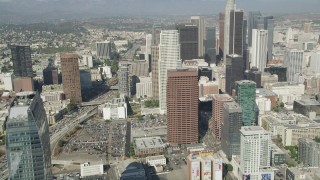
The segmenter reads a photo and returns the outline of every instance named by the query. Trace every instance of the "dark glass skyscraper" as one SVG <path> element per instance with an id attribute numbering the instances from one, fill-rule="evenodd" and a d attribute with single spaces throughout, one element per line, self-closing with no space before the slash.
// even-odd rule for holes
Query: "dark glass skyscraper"
<path id="1" fill-rule="evenodd" d="M 221 135 L 222 133 L 221 140 L 221 145 L 222 149 L 225 153 L 229 161 L 230 160 L 231 162 L 232 156 L 233 155 L 240 155 L 240 130 L 242 126 L 242 108 L 236 102 L 232 101 L 233 102 L 228 102 L 224 103 L 224 108 L 223 112 L 224 112 L 223 118 L 224 118 L 222 122 L 221 123 Z"/>
<path id="2" fill-rule="evenodd" d="M 216 28 L 214 27 L 207 27 L 206 30 L 205 50 L 205 60 L 208 64 L 215 63 L 216 63 Z"/>
<path id="3" fill-rule="evenodd" d="M 229 52 L 226 54 L 235 54 L 242 55 L 243 51 L 243 18 L 244 12 L 240 10 L 231 10 L 230 15 L 230 21 L 229 48 Z"/>
<path id="4" fill-rule="evenodd" d="M 232 95 L 232 90 L 235 89 L 235 82 L 237 81 L 244 80 L 245 63 L 243 57 L 239 55 L 235 54 L 231 55 L 227 55 L 226 60 L 226 81 L 225 85 L 226 92 L 230 95 Z"/>
<path id="5" fill-rule="evenodd" d="M 180 45 L 180 54 L 182 61 L 187 60 L 196 59 L 199 57 L 198 54 L 198 26 L 195 24 L 178 24 L 177 27 L 176 27 L 179 33 Z"/>
<path id="6" fill-rule="evenodd" d="M 6 124 L 6 146 L 9 171 L 9 179 L 13 180 L 30 179 L 48 180 L 52 179 L 51 174 L 51 158 L 50 141 L 48 124 L 44 107 L 39 94 L 21 92 L 23 93 L 17 93 L 17 98 L 14 106 L 10 108 L 8 120 Z"/>
<path id="7" fill-rule="evenodd" d="M 30 46 L 16 45 L 11 45 L 10 48 L 11 48 L 12 60 L 13 64 L 14 74 L 16 77 L 33 77 L 32 62 L 31 55 L 31 51 Z"/>
<path id="8" fill-rule="evenodd" d="M 261 88 L 261 72 L 257 69 L 259 68 L 254 67 L 253 66 L 250 70 L 246 71 L 245 76 L 246 74 L 246 79 L 252 81 L 256 83 L 256 88 Z"/>

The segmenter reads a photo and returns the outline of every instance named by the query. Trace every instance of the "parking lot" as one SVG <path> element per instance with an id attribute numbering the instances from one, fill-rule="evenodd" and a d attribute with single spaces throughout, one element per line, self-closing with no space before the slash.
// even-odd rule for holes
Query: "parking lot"
<path id="1" fill-rule="evenodd" d="M 109 157 L 110 162 L 120 161 L 124 156 L 124 152 L 126 129 L 126 121 L 107 122 L 100 120 L 94 120 L 96 121 L 91 121 L 84 124 L 82 129 L 79 135 L 73 138 L 65 145 L 63 154 L 74 154 L 74 155 L 78 154 L 83 157 L 84 154 L 94 157 L 87 160 L 87 161 L 100 159 L 101 161 L 106 162 Z M 107 156 L 107 151 L 108 152 L 108 158 Z"/>
<path id="2" fill-rule="evenodd" d="M 166 116 L 160 115 L 147 115 L 143 117 L 143 120 L 132 120 L 131 122 L 132 130 L 131 134 L 132 138 L 142 137 L 147 136 L 166 136 L 167 132 L 167 120 Z"/>

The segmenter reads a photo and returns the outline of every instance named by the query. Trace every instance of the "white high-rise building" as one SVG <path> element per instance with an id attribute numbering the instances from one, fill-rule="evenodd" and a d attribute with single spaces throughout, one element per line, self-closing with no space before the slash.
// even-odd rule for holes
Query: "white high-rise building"
<path id="1" fill-rule="evenodd" d="M 253 29 L 252 32 L 252 42 L 251 53 L 251 62 L 250 66 L 252 67 L 256 67 L 262 72 L 264 72 L 264 68 L 266 67 L 267 62 L 267 58 L 268 48 L 267 50 L 268 42 L 268 30 L 260 29 Z"/>
<path id="2" fill-rule="evenodd" d="M 241 135 L 240 140 L 240 148 L 241 146 L 240 155 L 240 171 L 242 175 L 241 177 L 250 176 L 251 180 L 259 180 L 260 168 L 270 167 L 270 162 L 271 140 L 271 135 L 265 130 L 259 126 L 243 126 L 240 131 Z"/>
<path id="3" fill-rule="evenodd" d="M 198 16 L 191 16 L 191 23 L 197 24 L 198 28 L 198 56 L 200 57 L 204 56 L 205 50 L 204 46 L 205 34 L 205 22 L 204 17 Z"/>
<path id="4" fill-rule="evenodd" d="M 145 60 L 147 60 L 148 64 L 150 59 L 149 58 L 151 54 L 152 39 L 152 34 L 146 34 L 146 45 L 145 56 Z"/>
<path id="5" fill-rule="evenodd" d="M 96 54 L 98 58 L 105 58 L 109 59 L 111 55 L 111 42 L 109 41 L 105 41 L 103 42 L 96 42 Z"/>
<path id="6" fill-rule="evenodd" d="M 292 49 L 289 50 L 288 49 L 285 55 L 284 64 L 286 65 L 287 69 L 287 80 L 290 82 L 297 82 L 297 79 L 294 78 L 299 76 L 296 76 L 301 73 L 302 73 L 304 57 L 304 51 L 300 50 Z"/>
<path id="7" fill-rule="evenodd" d="M 181 67 L 180 51 L 179 36 L 178 30 L 162 30 L 160 34 L 159 55 L 159 60 L 158 64 L 159 70 L 159 97 L 160 111 L 162 114 L 166 114 L 167 104 L 166 94 L 167 92 L 167 71 L 170 69 L 175 69 Z"/>
<path id="8" fill-rule="evenodd" d="M 310 64 L 310 70 L 314 73 L 320 73 L 320 51 L 315 51 L 311 53 Z"/>
<path id="9" fill-rule="evenodd" d="M 226 55 L 229 54 L 229 45 L 230 39 L 229 41 L 230 27 L 230 12 L 235 9 L 235 0 L 227 0 L 227 3 L 225 8 L 225 12 L 224 29 L 224 44 L 223 59 L 224 65 L 226 61 Z"/>

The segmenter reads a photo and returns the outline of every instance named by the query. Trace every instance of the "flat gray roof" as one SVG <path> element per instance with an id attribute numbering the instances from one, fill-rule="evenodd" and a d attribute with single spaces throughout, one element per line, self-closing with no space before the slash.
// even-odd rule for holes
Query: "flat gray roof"
<path id="1" fill-rule="evenodd" d="M 27 111 L 29 107 L 30 106 L 14 106 L 10 109 L 9 118 L 9 122 L 10 120 L 10 119 L 15 118 L 22 117 L 27 117 L 28 113 Z M 25 118 L 21 118 L 23 119 Z"/>
<path id="2" fill-rule="evenodd" d="M 156 137 L 151 137 L 137 138 L 133 141 L 135 141 L 135 144 L 136 148 L 141 149 L 147 149 L 160 148 L 164 148 L 165 146 L 165 145 L 162 140 L 159 136 L 154 136 Z"/>

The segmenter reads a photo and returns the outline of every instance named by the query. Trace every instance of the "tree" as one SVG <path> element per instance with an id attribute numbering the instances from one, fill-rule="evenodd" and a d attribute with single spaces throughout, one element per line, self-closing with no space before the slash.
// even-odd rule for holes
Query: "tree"
<path id="1" fill-rule="evenodd" d="M 137 117 L 139 121 L 140 119 L 140 121 L 144 120 L 143 116 L 142 115 L 138 115 Z"/>
<path id="2" fill-rule="evenodd" d="M 155 118 L 153 114 L 151 114 L 150 117 L 150 119 L 154 120 Z"/>
<path id="3" fill-rule="evenodd" d="M 119 67 L 118 62 L 117 61 L 113 61 L 111 67 L 111 69 L 112 73 L 116 73 L 118 71 Z"/>
<path id="4" fill-rule="evenodd" d="M 227 171 L 229 172 L 233 171 L 233 166 L 231 164 L 227 164 Z"/>
<path id="5" fill-rule="evenodd" d="M 284 107 L 284 103 L 282 101 L 280 104 L 281 109 L 282 108 Z"/>
<path id="6" fill-rule="evenodd" d="M 66 141 L 62 140 L 59 140 L 58 145 L 59 147 L 63 147 L 65 145 Z"/>

